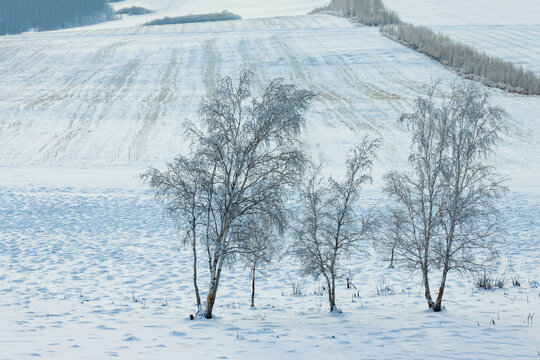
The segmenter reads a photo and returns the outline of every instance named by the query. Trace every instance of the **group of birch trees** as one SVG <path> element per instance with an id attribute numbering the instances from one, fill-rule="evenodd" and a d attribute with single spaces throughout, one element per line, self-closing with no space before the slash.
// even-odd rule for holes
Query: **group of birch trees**
<path id="1" fill-rule="evenodd" d="M 273 262 L 283 254 L 295 256 L 299 261 L 303 274 L 323 279 L 327 291 L 330 311 L 337 311 L 336 291 L 346 260 L 366 249 L 366 245 L 374 238 L 381 248 L 392 253 L 392 258 L 421 271 L 428 307 L 440 312 L 447 275 L 451 271 L 475 271 L 484 267 L 496 253 L 493 243 L 499 233 L 495 200 L 505 192 L 502 182 L 487 163 L 487 157 L 493 150 L 505 125 L 506 113 L 490 104 L 488 92 L 473 84 L 456 84 L 446 96 L 436 84 L 416 100 L 413 113 L 403 115 L 400 119 L 408 128 L 413 138 L 408 170 L 391 172 L 386 175 L 384 190 L 393 201 L 389 208 L 360 212 L 361 187 L 371 180 L 371 170 L 381 140 L 362 138 L 344 160 L 347 170 L 340 180 L 322 178 L 321 166 L 310 161 L 300 137 L 306 122 L 305 115 L 316 94 L 279 79 L 271 81 L 259 97 L 253 95 L 253 73 L 243 69 L 237 82 L 228 77 L 221 80 L 214 93 L 199 109 L 199 123 L 187 122 L 187 133 L 191 146 L 190 154 L 178 156 L 165 170 L 151 169 L 141 176 L 152 188 L 167 214 L 175 221 L 193 255 L 193 282 L 198 316 L 211 318 L 225 264 L 244 263 L 250 269 L 252 285 L 251 306 L 254 306 L 256 272 L 264 266 Z M 198 283 L 198 265 L 201 251 L 206 260 L 209 282 L 204 301 Z M 442 273 L 437 299 L 433 300 L 429 278 L 434 269 Z"/>
<path id="2" fill-rule="evenodd" d="M 268 261 L 268 251 L 274 240 L 284 232 L 287 195 L 300 179 L 306 165 L 306 158 L 298 136 L 305 124 L 304 114 L 315 95 L 277 78 L 268 85 L 260 98 L 252 97 L 252 73 L 246 70 L 241 72 L 238 82 L 234 83 L 230 76 L 222 79 L 213 96 L 200 107 L 200 124 L 188 123 L 187 135 L 191 138 L 192 152 L 189 156 L 180 156 L 170 164 L 165 172 L 154 169 L 143 175 L 150 183 L 169 214 L 187 229 L 188 238 L 191 243 L 194 257 L 194 286 L 200 315 L 211 319 L 223 266 L 243 256 L 256 267 L 258 263 Z M 196 257 L 199 244 L 203 247 L 208 258 L 209 285 L 203 310 L 198 289 L 196 274 L 197 262 Z"/>
<path id="3" fill-rule="evenodd" d="M 450 271 L 465 273 L 478 271 L 487 268 L 496 255 L 495 244 L 501 232 L 501 223 L 495 202 L 507 191 L 502 178 L 496 174 L 486 158 L 493 153 L 507 122 L 507 116 L 503 109 L 490 104 L 488 91 L 473 83 L 452 85 L 450 96 L 443 94 L 437 83 L 415 101 L 414 112 L 402 115 L 399 121 L 406 125 L 412 134 L 412 145 L 409 160 L 410 167 L 405 171 L 393 171 L 385 175 L 385 191 L 395 202 L 385 213 L 383 227 L 384 236 L 379 237 L 382 245 L 390 250 L 392 258 L 403 260 L 408 266 L 421 272 L 428 307 L 436 311 L 441 311 L 447 276 Z M 436 269 L 441 276 L 436 299 L 432 298 L 430 276 Z"/>

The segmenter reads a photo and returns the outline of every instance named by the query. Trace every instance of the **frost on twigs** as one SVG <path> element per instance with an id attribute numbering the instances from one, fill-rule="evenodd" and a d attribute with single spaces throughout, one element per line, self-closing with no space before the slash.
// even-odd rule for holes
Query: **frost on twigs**
<path id="1" fill-rule="evenodd" d="M 320 167 L 311 166 L 309 175 L 301 187 L 299 196 L 300 202 L 297 221 L 294 225 L 294 241 L 292 246 L 296 257 L 300 260 L 302 272 L 315 278 L 321 277 L 325 281 L 328 294 L 330 311 L 336 311 L 336 280 L 341 278 L 343 260 L 349 256 L 355 250 L 362 250 L 363 242 L 374 227 L 374 215 L 370 212 L 361 216 L 356 209 L 362 185 L 371 181 L 371 171 L 374 155 L 380 141 L 365 139 L 352 150 L 346 163 L 347 167 L 345 181 L 339 182 L 331 178 L 326 181 L 320 176 Z"/>

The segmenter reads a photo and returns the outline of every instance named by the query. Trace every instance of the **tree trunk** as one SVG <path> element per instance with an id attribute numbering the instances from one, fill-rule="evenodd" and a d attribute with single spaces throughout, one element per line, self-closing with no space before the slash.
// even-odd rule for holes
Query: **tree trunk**
<path id="1" fill-rule="evenodd" d="M 205 311 L 204 316 L 205 318 L 210 319 L 212 318 L 212 314 L 213 308 L 215 301 L 218 287 L 222 268 L 223 262 L 223 255 L 220 255 L 219 259 L 214 260 L 214 270 L 211 276 L 207 298 Z"/>
<path id="2" fill-rule="evenodd" d="M 331 312 L 334 310 L 334 306 L 335 304 L 332 295 L 332 285 L 329 278 L 326 278 L 327 282 L 328 294 L 330 310 Z"/>
<path id="3" fill-rule="evenodd" d="M 251 307 L 255 307 L 254 298 L 255 300 L 255 284 L 256 266 L 256 262 L 253 263 L 252 272 L 252 284 L 251 303 Z"/>
<path id="4" fill-rule="evenodd" d="M 446 266 L 443 270 L 442 279 L 441 278 L 441 283 L 436 301 L 432 309 L 436 312 L 438 312 L 442 310 L 442 300 L 445 288 L 446 279 L 447 279 L 448 268 Z"/>
<path id="5" fill-rule="evenodd" d="M 444 263 L 442 275 L 441 282 L 439 290 L 433 310 L 436 312 L 442 311 L 442 300 L 444 293 L 445 289 L 445 285 L 447 278 L 447 274 L 449 270 L 450 256 L 454 235 L 456 224 L 455 217 L 451 215 L 451 221 L 449 233 L 448 232 L 446 243 L 446 253 L 444 259 Z M 455 205 L 456 201 L 453 201 L 453 213 L 455 213 Z M 455 193 L 454 198 L 458 197 L 457 193 Z M 459 186 L 456 184 L 456 188 Z"/>
<path id="6" fill-rule="evenodd" d="M 332 310 L 330 311 L 334 311 L 336 307 L 335 302 L 335 276 L 336 275 L 332 274 L 332 291 L 331 302 L 331 306 Z"/>
<path id="7" fill-rule="evenodd" d="M 193 281 L 197 304 L 197 313 L 200 313 L 201 309 L 201 301 L 197 280 L 197 263 L 196 242 L 196 238 L 195 231 L 193 231 L 192 247 L 193 255 Z"/>
<path id="8" fill-rule="evenodd" d="M 216 295 L 217 291 L 217 286 L 212 282 L 216 280 L 212 280 L 211 283 L 207 297 L 204 317 L 208 319 L 212 319 L 212 313 Z"/>
<path id="9" fill-rule="evenodd" d="M 423 278 L 425 291 L 425 298 L 428 304 L 428 308 L 433 308 L 435 304 L 434 303 L 431 296 L 430 288 L 429 284 L 428 273 L 426 268 L 423 268 L 422 270 L 423 274 Z"/>
<path id="10" fill-rule="evenodd" d="M 396 244 L 394 243 L 392 247 L 391 254 L 390 264 L 390 268 L 394 268 L 393 261 L 394 263 L 394 256 L 395 248 Z"/>

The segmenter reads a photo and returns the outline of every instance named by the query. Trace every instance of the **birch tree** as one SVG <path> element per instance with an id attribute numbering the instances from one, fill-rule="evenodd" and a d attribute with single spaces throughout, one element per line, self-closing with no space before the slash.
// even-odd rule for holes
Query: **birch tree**
<path id="1" fill-rule="evenodd" d="M 400 239 L 402 228 L 405 223 L 402 212 L 394 208 L 389 208 L 381 211 L 378 215 L 380 224 L 384 224 L 386 225 L 379 228 L 378 236 L 374 240 L 374 246 L 380 251 L 389 254 L 389 268 L 394 268 L 396 248 Z"/>
<path id="2" fill-rule="evenodd" d="M 438 83 L 431 87 L 424 96 L 417 98 L 413 113 L 401 115 L 400 121 L 407 125 L 412 134 L 412 144 L 409 159 L 411 169 L 406 172 L 391 172 L 385 175 L 385 191 L 395 202 L 388 215 L 394 220 L 385 222 L 386 231 L 391 234 L 397 257 L 407 262 L 410 267 L 421 271 L 426 300 L 429 308 L 439 312 L 442 308 L 442 300 L 449 271 L 454 270 L 458 272 L 475 271 L 484 267 L 496 254 L 494 243 L 500 231 L 496 201 L 506 190 L 500 177 L 495 174 L 493 167 L 489 165 L 487 156 L 493 153 L 506 122 L 506 114 L 501 108 L 491 105 L 488 92 L 475 84 L 460 83 L 452 85 L 451 95 L 440 94 Z M 441 277 L 437 297 L 433 301 L 430 278 L 434 268 L 441 271 Z"/>
<path id="3" fill-rule="evenodd" d="M 190 140 L 191 152 L 186 158 L 179 157 L 181 163 L 194 164 L 177 173 L 172 171 L 170 176 L 165 176 L 156 170 L 150 170 L 147 176 L 152 179 L 151 183 L 159 196 L 170 194 L 164 203 L 166 209 L 180 207 L 182 211 L 173 212 L 192 224 L 193 244 L 199 243 L 208 257 L 209 285 L 202 315 L 211 319 L 224 264 L 234 262 L 238 256 L 247 252 L 246 245 L 254 245 L 246 232 L 253 230 L 252 223 L 263 219 L 270 219 L 267 223 L 271 227 L 278 226 L 288 193 L 298 181 L 305 167 L 305 157 L 299 136 L 305 124 L 305 113 L 314 96 L 312 92 L 300 89 L 296 85 L 286 83 L 281 79 L 273 80 L 264 90 L 260 98 L 252 95 L 252 72 L 243 69 L 236 84 L 230 77 L 222 78 L 213 95 L 204 101 L 199 110 L 199 123 L 187 122 L 187 133 Z M 198 185 L 187 192 L 194 197 L 187 200 L 182 194 L 185 171 L 194 177 Z M 194 244 L 193 248 L 195 258 L 197 248 Z M 197 267 L 194 260 L 194 273 Z M 189 205 L 193 199 L 194 207 Z M 189 211 L 183 211 L 187 205 Z"/>
<path id="4" fill-rule="evenodd" d="M 453 102 L 449 118 L 447 152 L 443 169 L 442 186 L 442 197 L 440 205 L 441 219 L 441 233 L 434 245 L 434 253 L 437 267 L 443 271 L 434 309 L 440 311 L 448 272 L 452 270 L 462 272 L 483 270 L 483 264 L 478 262 L 475 256 L 475 252 L 486 253 L 491 256 L 496 256 L 496 240 L 502 229 L 499 213 L 496 207 L 496 200 L 507 192 L 503 178 L 497 175 L 487 160 L 487 156 L 495 153 L 495 146 L 499 143 L 501 133 L 506 126 L 506 115 L 505 111 L 490 104 L 489 93 L 476 85 L 464 85 L 453 88 Z"/>
<path id="5" fill-rule="evenodd" d="M 204 314 L 205 318 L 211 318 L 224 263 L 243 249 L 243 244 L 237 242 L 238 236 L 230 236 L 243 230 L 243 220 L 252 217 L 267 216 L 271 218 L 282 212 L 288 192 L 297 182 L 303 172 L 305 160 L 299 135 L 305 124 L 304 114 L 314 96 L 312 92 L 300 89 L 292 84 L 287 84 L 281 79 L 274 80 L 267 86 L 260 98 L 252 97 L 252 72 L 243 70 L 236 85 L 229 76 L 222 79 L 213 96 L 204 103 L 200 110 L 200 127 L 193 124 L 188 125 L 195 156 L 204 159 L 204 163 L 209 164 L 206 177 L 210 179 L 206 206 L 207 210 L 207 235 L 205 239 L 210 278 Z"/>
<path id="6" fill-rule="evenodd" d="M 236 234 L 231 235 L 237 237 L 238 244 L 243 244 L 239 254 L 243 259 L 246 266 L 250 270 L 251 293 L 251 307 L 255 307 L 256 279 L 258 273 L 262 273 L 264 268 L 272 263 L 273 260 L 279 255 L 282 235 L 286 221 L 283 213 L 276 214 L 272 217 L 266 216 L 251 216 L 241 222 L 245 223 Z"/>
<path id="7" fill-rule="evenodd" d="M 197 313 L 201 313 L 201 300 L 198 283 L 197 254 L 198 233 L 204 224 L 203 217 L 205 213 L 205 209 L 202 202 L 204 180 L 203 165 L 200 161 L 182 156 L 178 156 L 173 162 L 167 164 L 167 170 L 162 172 L 157 169 L 152 169 L 141 175 L 141 178 L 151 186 L 155 193 L 156 200 L 162 205 L 167 215 L 169 215 L 183 233 L 183 242 L 190 245 L 192 251 L 193 261 L 193 283 L 196 300 L 197 309 Z"/>
<path id="8" fill-rule="evenodd" d="M 311 175 L 302 188 L 300 195 L 301 200 L 300 217 L 294 232 L 295 240 L 293 247 L 295 253 L 301 263 L 303 273 L 315 277 L 323 277 L 327 286 L 330 311 L 336 311 L 336 282 L 342 275 L 342 262 L 355 250 L 361 250 L 361 242 L 372 229 L 374 217 L 369 214 L 362 217 L 357 213 L 357 203 L 362 185 L 371 180 L 371 171 L 374 154 L 378 146 L 378 141 L 371 141 L 365 138 L 362 143 L 355 148 L 346 163 L 347 167 L 345 180 L 340 182 L 330 178 L 326 186 L 319 174 L 319 168 L 313 169 Z"/>

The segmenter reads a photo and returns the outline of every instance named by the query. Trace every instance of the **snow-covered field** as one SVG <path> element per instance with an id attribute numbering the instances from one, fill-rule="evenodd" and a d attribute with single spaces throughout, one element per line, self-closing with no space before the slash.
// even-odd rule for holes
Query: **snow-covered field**
<path id="1" fill-rule="evenodd" d="M 117 10 L 128 7 L 135 6 L 143 7 L 155 11 L 152 13 L 139 16 L 122 16 L 121 20 L 98 25 L 93 27 L 123 27 L 143 24 L 151 20 L 161 18 L 167 16 L 171 17 L 188 15 L 189 14 L 197 14 L 219 12 L 227 10 L 241 16 L 245 19 L 271 17 L 285 15 L 304 15 L 316 8 L 326 4 L 326 0 L 275 0 L 270 2 L 251 0 L 139 0 L 128 0 L 110 4 Z"/>
<path id="2" fill-rule="evenodd" d="M 539 1 L 521 0 L 418 0 L 385 0 L 384 3 L 391 9 L 397 12 L 404 21 L 419 25 L 427 26 L 454 39 L 470 45 L 487 53 L 524 66 L 540 75 L 540 5 Z"/>
<path id="3" fill-rule="evenodd" d="M 538 320 L 532 326 L 526 323 L 528 313 L 540 314 L 540 290 L 534 282 L 540 280 L 540 236 L 538 194 L 513 195 L 505 206 L 509 224 L 508 243 L 501 247 L 503 269 L 510 260 L 523 285 L 492 291 L 477 291 L 469 280 L 452 275 L 447 290 L 446 311 L 436 314 L 426 310 L 420 279 L 399 266 L 391 270 L 378 254 L 352 258 L 350 266 L 357 289 L 347 290 L 343 280 L 338 287 L 338 302 L 344 314 L 333 315 L 328 312 L 326 294 L 319 294 L 321 284 L 309 280 L 304 283 L 304 296 L 292 296 L 288 276 L 298 281 L 295 262 L 286 258 L 264 278 L 259 278 L 255 310 L 249 308 L 250 287 L 248 270 L 225 271 L 215 312 L 218 319 L 190 321 L 188 315 L 194 311 L 189 252 L 180 250 L 180 241 L 168 221 L 162 221 L 160 212 L 149 192 L 116 188 L 35 188 L 14 187 L 0 189 L 0 262 L 3 270 L 0 276 L 0 359 L 25 359 L 33 355 L 51 359 L 100 358 L 117 355 L 127 359 L 211 358 L 246 359 L 350 359 L 367 358 L 406 359 L 435 357 L 439 359 L 536 358 L 540 349 Z M 382 282 L 391 287 L 396 294 L 378 296 L 377 287 Z M 379 195 L 369 193 L 364 201 L 376 204 Z"/>
<path id="4" fill-rule="evenodd" d="M 283 77 L 319 95 L 308 115 L 305 139 L 314 157 L 321 157 L 331 171 L 341 170 L 345 151 L 365 134 L 384 138 L 375 166 L 375 182 L 362 201 L 373 205 L 384 201 L 378 190 L 383 172 L 403 166 L 408 152 L 409 136 L 395 122 L 400 113 L 408 111 L 416 94 L 434 79 L 455 80 L 455 75 L 436 62 L 381 36 L 376 28 L 359 27 L 343 18 L 326 15 L 298 16 L 321 4 L 317 1 L 276 1 L 267 6 L 254 1 L 172 1 L 129 0 L 114 4 L 117 8 L 136 5 L 157 9 L 156 13 L 82 28 L 0 37 L 0 359 L 23 359 L 34 355 L 52 359 L 97 358 L 118 355 L 128 359 L 192 357 L 197 358 L 326 359 L 359 358 L 537 358 L 540 354 L 540 256 L 540 190 L 537 178 L 540 173 L 540 99 L 493 90 L 493 102 L 507 109 L 514 123 L 493 160 L 500 172 L 511 176 L 511 191 L 503 207 L 508 229 L 502 248 L 500 270 L 518 274 L 523 286 L 489 291 L 476 291 L 471 280 L 450 274 L 445 312 L 437 314 L 426 311 L 419 279 L 400 266 L 390 271 L 380 255 L 368 246 L 371 256 L 351 258 L 350 266 L 359 297 L 341 283 L 337 293 L 342 315 L 329 315 L 318 283 L 306 279 L 303 296 L 290 296 L 289 275 L 297 280 L 295 260 L 286 258 L 258 284 L 257 309 L 249 310 L 248 270 L 227 270 L 219 289 L 215 314 L 218 319 L 190 321 L 187 316 L 194 311 L 188 250 L 181 250 L 179 235 L 162 215 L 149 192 L 136 176 L 148 166 L 159 166 L 187 148 L 182 135 L 184 118 L 196 119 L 197 108 L 222 76 L 236 74 L 245 63 L 256 73 L 255 83 L 261 87 L 274 77 Z M 448 7 L 448 21 L 425 24 L 445 26 L 466 38 L 474 25 L 489 38 L 489 29 L 519 28 L 507 47 L 509 56 L 539 68 L 534 10 L 505 17 L 498 1 L 487 14 L 462 17 Z M 145 27 L 135 26 L 152 18 L 226 10 L 241 14 L 247 20 L 211 23 Z M 395 295 L 376 295 L 381 278 L 394 289 Z M 407 21 L 419 22 L 392 0 L 387 3 Z M 534 324 L 527 324 L 527 314 L 537 313 Z M 529 40 L 519 35 L 528 26 L 531 30 Z M 501 29 L 502 43 L 512 35 Z"/>
<path id="5" fill-rule="evenodd" d="M 395 124 L 399 114 L 410 109 L 411 102 L 421 89 L 437 78 L 448 82 L 457 78 L 441 65 L 380 35 L 377 28 L 357 27 L 346 19 L 327 15 L 313 15 L 197 24 L 106 29 L 81 29 L 3 37 L 0 41 L 1 84 L 0 105 L 4 116 L 0 119 L 0 166 L 22 166 L 37 165 L 83 167 L 96 166 L 158 166 L 186 147 L 181 135 L 184 119 L 195 119 L 198 106 L 223 75 L 236 74 L 241 66 L 247 64 L 256 72 L 256 84 L 261 87 L 275 77 L 283 77 L 317 93 L 318 98 L 310 113 L 306 138 L 315 153 L 322 153 L 330 165 L 341 164 L 342 154 L 365 133 L 384 138 L 376 170 L 379 174 L 405 161 L 409 137 Z M 518 96 L 494 91 L 494 101 L 504 107 L 518 124 L 501 148 L 498 163 L 518 181 L 530 179 L 540 172 L 537 117 L 540 110 L 539 98 Z"/>

